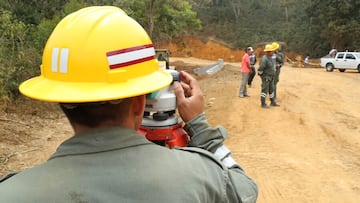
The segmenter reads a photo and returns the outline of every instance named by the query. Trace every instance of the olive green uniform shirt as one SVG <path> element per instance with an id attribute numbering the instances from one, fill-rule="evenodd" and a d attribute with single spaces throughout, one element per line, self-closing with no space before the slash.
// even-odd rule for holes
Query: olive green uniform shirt
<path id="1" fill-rule="evenodd" d="M 275 75 L 275 69 L 274 64 L 271 57 L 269 57 L 266 55 L 263 56 L 258 69 L 258 73 L 263 77 L 269 76 L 272 77 Z"/>
<path id="2" fill-rule="evenodd" d="M 0 183 L 0 202 L 13 203 L 52 203 L 87 202 L 112 203 L 116 202 L 127 203 L 143 202 L 150 203 L 170 203 L 182 202 L 187 203 L 196 202 L 207 203 L 212 202 L 216 203 L 225 202 L 255 202 L 258 194 L 257 186 L 253 180 L 249 178 L 237 163 L 231 158 L 231 154 L 222 143 L 226 135 L 225 129 L 221 127 L 210 128 L 203 114 L 186 124 L 185 128 L 191 137 L 190 147 L 171 149 L 154 144 L 132 129 L 117 127 L 95 129 L 79 133 L 60 145 L 55 154 L 45 163 L 17 174 Z"/>

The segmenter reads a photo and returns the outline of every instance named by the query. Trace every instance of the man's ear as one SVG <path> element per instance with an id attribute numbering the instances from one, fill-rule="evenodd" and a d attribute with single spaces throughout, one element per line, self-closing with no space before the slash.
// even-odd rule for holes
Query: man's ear
<path id="1" fill-rule="evenodd" d="M 145 107 L 145 103 L 146 99 L 145 95 L 139 95 L 141 96 L 137 96 L 134 98 L 133 107 L 135 116 L 141 116 L 142 118 L 144 111 Z"/>

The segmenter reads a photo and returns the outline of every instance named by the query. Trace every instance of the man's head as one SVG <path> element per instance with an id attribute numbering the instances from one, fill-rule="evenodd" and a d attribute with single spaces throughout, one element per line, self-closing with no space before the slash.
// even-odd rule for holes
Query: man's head
<path id="1" fill-rule="evenodd" d="M 28 80 L 21 84 L 20 92 L 29 97 L 40 100 L 65 104 L 72 104 L 64 107 L 74 107 L 85 106 L 84 109 L 97 108 L 105 104 L 122 105 L 111 102 L 127 98 L 136 98 L 168 86 L 172 80 L 172 76 L 160 70 L 155 55 L 155 51 L 151 40 L 144 29 L 134 20 L 119 8 L 110 6 L 96 6 L 85 8 L 70 14 L 60 21 L 49 38 L 44 49 L 41 68 L 41 75 Z"/>
<path id="2" fill-rule="evenodd" d="M 271 56 L 273 54 L 274 48 L 272 45 L 273 44 L 266 44 L 265 46 L 264 53 L 265 51 L 266 55 Z"/>
<path id="3" fill-rule="evenodd" d="M 247 47 L 247 49 L 246 50 L 248 54 L 250 54 L 254 51 L 252 47 Z"/>
<path id="4" fill-rule="evenodd" d="M 141 95 L 141 96 L 134 97 L 118 100 L 109 101 L 105 102 L 73 103 L 60 103 L 60 107 L 68 118 L 75 131 L 80 131 L 83 129 L 100 127 L 111 126 L 122 126 L 134 129 L 138 129 L 140 127 L 142 119 L 145 106 L 145 96 Z"/>

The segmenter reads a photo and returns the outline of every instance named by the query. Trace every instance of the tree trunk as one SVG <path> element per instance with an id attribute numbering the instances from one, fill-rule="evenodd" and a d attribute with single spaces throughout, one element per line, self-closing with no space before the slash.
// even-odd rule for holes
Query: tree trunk
<path id="1" fill-rule="evenodd" d="M 288 18 L 289 20 L 288 13 L 288 8 L 289 7 L 285 6 L 285 11 L 286 23 L 290 22 L 289 21 Z"/>
<path id="2" fill-rule="evenodd" d="M 241 4 L 238 0 L 237 2 L 233 0 L 230 2 L 233 10 L 236 21 L 239 19 L 241 11 L 240 8 L 241 8 Z"/>
<path id="3" fill-rule="evenodd" d="M 149 18 L 149 33 L 148 33 L 152 39 L 152 35 L 154 27 L 154 10 L 155 0 L 150 0 Z"/>

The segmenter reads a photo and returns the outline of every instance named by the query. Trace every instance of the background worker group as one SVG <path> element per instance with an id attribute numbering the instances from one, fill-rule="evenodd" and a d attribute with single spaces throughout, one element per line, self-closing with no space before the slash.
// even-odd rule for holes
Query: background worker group
<path id="1" fill-rule="evenodd" d="M 264 50 L 265 54 L 262 58 L 258 70 L 258 74 L 261 78 L 261 94 L 260 92 L 261 107 L 266 108 L 270 108 L 266 103 L 266 96 L 269 95 L 270 102 L 270 106 L 281 106 L 276 102 L 277 90 L 277 86 L 279 79 L 281 68 L 284 64 L 283 55 L 280 50 L 280 45 L 274 41 L 272 44 L 267 44 Z M 242 78 L 239 90 L 239 97 L 241 98 L 248 97 L 247 86 L 251 87 L 252 81 L 254 76 L 256 72 L 255 68 L 256 58 L 254 51 L 252 47 L 247 47 L 245 53 L 242 58 L 241 69 Z"/>

